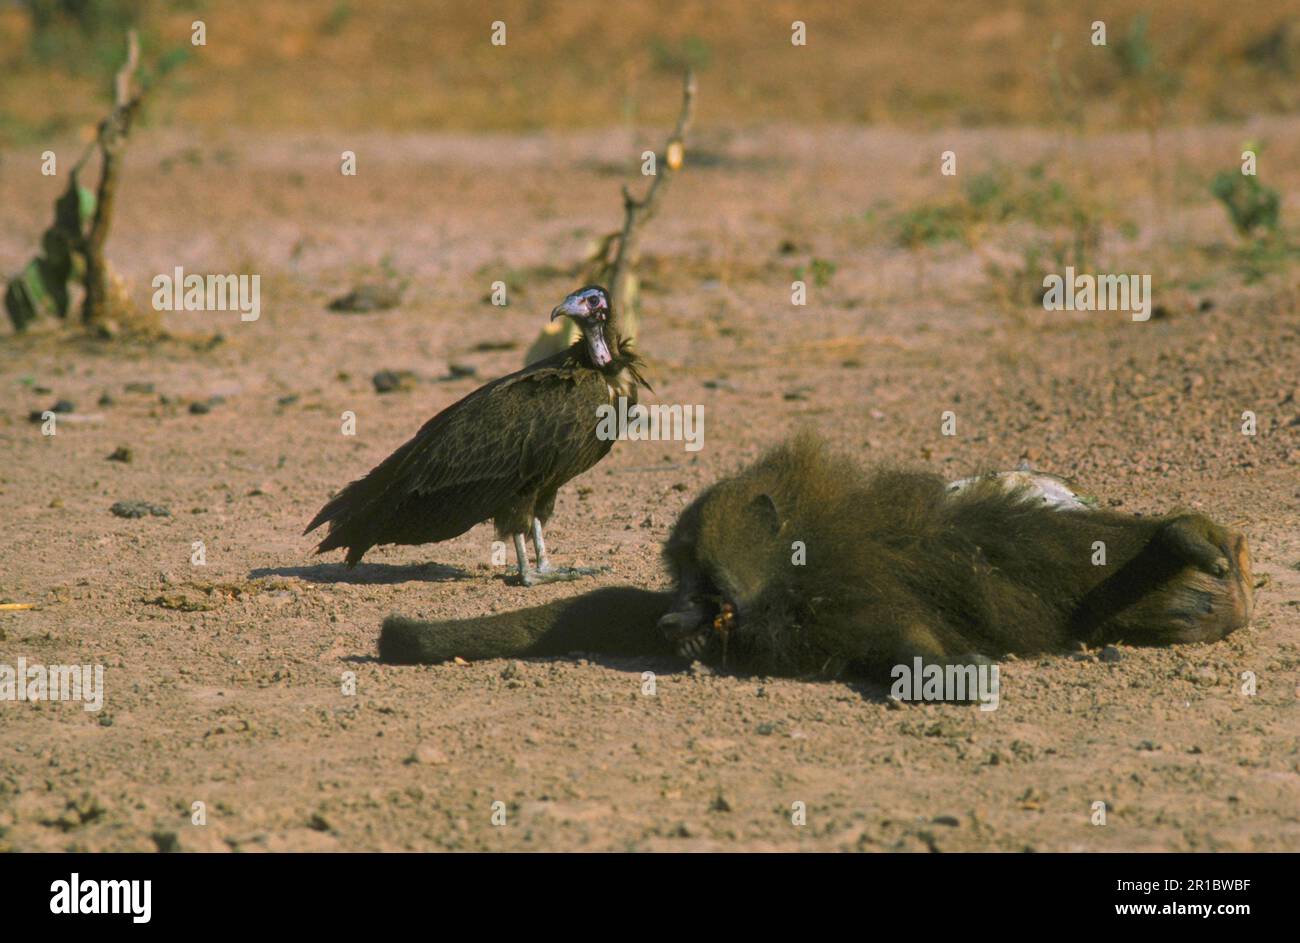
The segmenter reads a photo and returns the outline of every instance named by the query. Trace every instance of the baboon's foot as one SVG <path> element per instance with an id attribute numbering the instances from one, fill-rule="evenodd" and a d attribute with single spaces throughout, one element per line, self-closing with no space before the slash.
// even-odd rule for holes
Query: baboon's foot
<path id="1" fill-rule="evenodd" d="M 1237 541 L 1245 541 L 1240 534 L 1235 534 L 1201 514 L 1186 514 L 1170 520 L 1162 529 L 1161 536 L 1165 544 L 1177 557 L 1209 574 L 1222 577 L 1228 575 L 1232 568 L 1230 558 L 1234 552 Z"/>
<path id="2" fill-rule="evenodd" d="M 608 572 L 608 567 L 559 567 L 547 565 L 545 568 L 529 570 L 519 578 L 521 585 L 530 587 L 536 585 L 553 582 L 572 581 L 586 577 Z"/>
<path id="3" fill-rule="evenodd" d="M 1180 642 L 1217 640 L 1248 624 L 1253 612 L 1253 578 L 1247 541 L 1244 535 L 1217 524 L 1201 515 L 1191 514 L 1173 519 L 1160 534 L 1164 543 L 1176 557 L 1189 565 L 1164 586 L 1155 591 L 1142 605 L 1168 641 Z"/>

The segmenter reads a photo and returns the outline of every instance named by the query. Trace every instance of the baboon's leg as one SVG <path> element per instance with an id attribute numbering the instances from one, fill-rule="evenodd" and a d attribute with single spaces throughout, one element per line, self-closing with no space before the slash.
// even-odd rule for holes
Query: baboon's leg
<path id="1" fill-rule="evenodd" d="M 1253 613 L 1253 576 L 1248 545 L 1244 536 L 1197 514 L 1189 514 L 1172 519 L 1161 532 L 1164 542 L 1178 558 L 1190 564 L 1170 584 L 1155 593 L 1153 601 L 1170 614 L 1172 641 L 1215 641 L 1248 624 Z"/>
<path id="2" fill-rule="evenodd" d="M 936 624 L 933 617 L 915 608 L 903 605 L 866 607 L 853 614 L 851 626 L 844 624 L 849 620 L 835 620 L 841 624 L 829 626 L 830 631 L 818 630 L 820 644 L 852 663 L 860 664 L 874 675 L 886 677 L 898 664 L 913 668 L 919 657 L 923 666 L 976 665 L 993 663 L 988 657 L 973 650 L 969 642 L 950 629 Z"/>
<path id="3" fill-rule="evenodd" d="M 1231 570 L 1229 557 L 1239 536 L 1199 514 L 1185 514 L 1172 519 L 1160 529 L 1160 537 L 1168 548 L 1181 559 L 1212 575 L 1222 577 L 1228 575 Z"/>
<path id="4" fill-rule="evenodd" d="M 1246 537 L 1195 513 L 1173 517 L 1160 527 L 1152 541 L 1114 576 L 1096 589 L 1080 608 L 1080 619 L 1106 614 L 1092 621 L 1097 628 L 1095 640 L 1163 644 L 1217 640 L 1249 623 L 1253 610 L 1253 579 Z"/>
<path id="5" fill-rule="evenodd" d="M 994 662 L 984 654 L 969 650 L 969 646 L 963 644 L 954 649 L 951 637 L 946 644 L 940 641 L 940 635 L 931 626 L 911 621 L 901 634 L 894 652 L 899 663 L 911 663 L 919 656 L 924 664 L 936 664 L 941 666 L 979 664 L 990 665 Z"/>
<path id="6" fill-rule="evenodd" d="M 954 650 L 952 637 L 945 645 L 942 633 L 922 622 L 912 621 L 902 628 L 895 639 L 888 672 L 891 688 L 906 677 L 911 676 L 911 696 L 902 695 L 904 699 L 923 700 L 927 677 L 933 673 L 932 668 L 940 669 L 944 684 L 941 695 L 947 701 L 969 703 L 985 699 L 989 691 L 981 693 L 979 673 L 995 665 L 993 660 L 980 653 Z M 900 674 L 899 668 L 906 670 L 906 675 Z M 955 683 L 950 687 L 947 683 L 950 679 Z M 960 672 L 961 680 L 956 679 Z"/>

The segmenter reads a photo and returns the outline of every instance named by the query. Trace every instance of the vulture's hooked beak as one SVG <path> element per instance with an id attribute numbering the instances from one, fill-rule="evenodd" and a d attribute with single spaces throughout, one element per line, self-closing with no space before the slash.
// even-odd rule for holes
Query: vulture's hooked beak
<path id="1" fill-rule="evenodd" d="M 608 365 L 613 360 L 605 335 L 605 324 L 609 315 L 609 299 L 604 289 L 595 286 L 582 289 L 567 296 L 562 303 L 554 308 L 551 314 L 552 321 L 561 316 L 572 318 L 580 327 L 587 344 L 589 353 L 594 364 L 599 368 Z"/>
<path id="2" fill-rule="evenodd" d="M 561 304 L 557 305 L 551 313 L 550 320 L 554 321 L 557 317 L 568 316 L 580 321 L 586 319 L 590 313 L 590 305 L 584 296 L 579 291 L 567 296 Z"/>

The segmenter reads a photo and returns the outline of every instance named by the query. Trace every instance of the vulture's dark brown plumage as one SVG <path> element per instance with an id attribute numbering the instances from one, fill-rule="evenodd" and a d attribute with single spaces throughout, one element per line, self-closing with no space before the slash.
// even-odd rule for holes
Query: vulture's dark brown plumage
<path id="1" fill-rule="evenodd" d="M 570 577 L 588 571 L 551 569 L 546 558 L 541 529 L 552 513 L 558 488 L 604 458 L 614 442 L 597 437 L 598 408 L 626 396 L 629 407 L 636 403 L 638 385 L 646 385 L 630 342 L 619 337 L 605 289 L 591 285 L 571 294 L 551 314 L 570 317 L 582 328 L 583 337 L 570 348 L 481 387 L 429 420 L 416 435 L 362 478 L 351 483 L 326 504 L 307 527 L 306 533 L 328 522 L 329 530 L 316 552 L 347 548 L 346 563 L 355 565 L 372 546 L 384 544 L 420 544 L 450 539 L 492 518 L 499 538 L 513 537 L 522 583 Z M 538 560 L 536 570 L 529 569 L 523 537 L 531 531 Z"/>

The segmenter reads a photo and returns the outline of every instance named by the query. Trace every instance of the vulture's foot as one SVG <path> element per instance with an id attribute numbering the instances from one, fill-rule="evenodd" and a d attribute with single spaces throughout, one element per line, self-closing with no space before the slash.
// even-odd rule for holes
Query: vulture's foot
<path id="1" fill-rule="evenodd" d="M 521 575 L 520 579 L 523 586 L 531 586 L 545 583 L 577 580 L 589 576 L 597 575 L 608 571 L 608 567 L 558 567 L 548 564 L 543 568 L 531 569 Z"/>
<path id="2" fill-rule="evenodd" d="M 557 567 L 552 565 L 547 556 L 540 521 L 534 519 L 532 525 L 532 534 L 537 560 L 536 568 L 530 567 L 525 547 L 525 534 L 519 533 L 514 535 L 514 540 L 519 584 L 527 587 L 546 583 L 576 580 L 586 576 L 596 575 L 608 571 L 608 567 Z"/>

